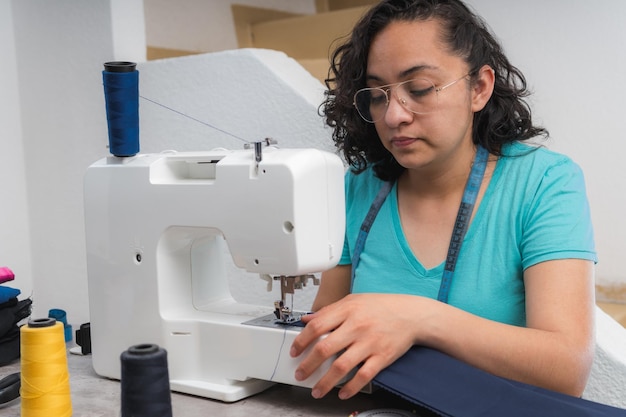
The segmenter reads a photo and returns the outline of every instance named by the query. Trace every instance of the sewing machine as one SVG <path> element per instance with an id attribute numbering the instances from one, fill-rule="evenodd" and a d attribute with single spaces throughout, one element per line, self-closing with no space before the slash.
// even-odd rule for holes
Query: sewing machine
<path id="1" fill-rule="evenodd" d="M 254 149 L 218 150 L 205 152 L 148 154 L 127 158 L 108 157 L 89 166 L 84 179 L 86 240 L 93 367 L 100 376 L 120 379 L 120 354 L 134 344 L 155 343 L 167 350 L 171 390 L 231 402 L 265 390 L 275 382 L 311 387 L 329 367 L 330 360 L 312 377 L 300 383 L 293 378 L 299 359 L 289 357 L 290 344 L 302 328 L 294 324 L 300 314 L 281 304 L 288 293 L 307 283 L 311 274 L 333 267 L 341 255 L 344 231 L 343 165 L 336 155 L 315 149 L 283 149 L 255 144 Z M 224 264 L 229 255 L 237 267 L 281 282 L 281 296 L 276 305 L 251 305 L 239 303 L 231 296 Z"/>

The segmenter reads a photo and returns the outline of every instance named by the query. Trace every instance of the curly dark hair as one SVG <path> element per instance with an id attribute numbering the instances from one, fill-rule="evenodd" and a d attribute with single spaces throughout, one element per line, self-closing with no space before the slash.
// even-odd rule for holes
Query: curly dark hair
<path id="1" fill-rule="evenodd" d="M 529 93 L 524 75 L 505 56 L 501 47 L 483 20 L 459 0 L 384 0 L 371 8 L 355 26 L 350 37 L 332 53 L 329 74 L 326 80 L 326 97 L 320 108 L 329 126 L 333 128 L 333 141 L 353 170 L 361 173 L 371 163 L 377 176 L 384 180 L 395 180 L 404 170 L 383 146 L 377 135 L 374 124 L 365 122 L 353 106 L 353 97 L 356 91 L 366 86 L 366 74 L 369 49 L 375 36 L 394 21 L 410 21 L 436 19 L 442 22 L 444 42 L 449 46 L 450 52 L 464 59 L 469 67 L 472 80 L 483 65 L 489 65 L 495 72 L 495 84 L 493 94 L 486 106 L 480 111 L 475 113 L 472 136 L 474 143 L 479 143 L 493 155 L 501 155 L 502 145 L 508 142 L 526 140 L 538 136 L 548 137 L 548 131 L 532 124 L 530 108 L 524 99 Z"/>

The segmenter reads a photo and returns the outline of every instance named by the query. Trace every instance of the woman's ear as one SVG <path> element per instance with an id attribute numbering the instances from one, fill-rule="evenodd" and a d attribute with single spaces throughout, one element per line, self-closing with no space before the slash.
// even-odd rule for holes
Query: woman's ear
<path id="1" fill-rule="evenodd" d="M 472 111 L 477 112 L 483 109 L 492 95 L 495 83 L 495 71 L 488 65 L 483 65 L 477 73 L 477 74 L 474 78 L 472 85 Z"/>

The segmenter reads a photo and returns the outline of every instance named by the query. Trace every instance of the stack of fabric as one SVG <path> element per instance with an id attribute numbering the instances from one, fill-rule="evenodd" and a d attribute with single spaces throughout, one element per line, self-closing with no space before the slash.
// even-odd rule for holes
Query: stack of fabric
<path id="1" fill-rule="evenodd" d="M 19 323 L 23 320 L 30 316 L 32 307 L 32 300 L 29 298 L 22 300 L 18 300 L 20 290 L 4 285 L 5 283 L 14 280 L 14 273 L 8 267 L 0 267 L 0 366 L 8 364 L 14 361 L 20 357 L 20 336 Z"/>

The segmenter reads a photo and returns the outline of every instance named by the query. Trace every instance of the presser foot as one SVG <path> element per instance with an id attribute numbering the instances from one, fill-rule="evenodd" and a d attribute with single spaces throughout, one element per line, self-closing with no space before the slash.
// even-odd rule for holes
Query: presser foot
<path id="1" fill-rule="evenodd" d="M 280 300 L 274 303 L 275 308 L 274 313 L 275 318 L 277 323 L 287 325 L 295 323 L 300 321 L 301 316 L 306 313 L 294 313 L 290 307 L 285 306 L 284 301 Z"/>
<path id="2" fill-rule="evenodd" d="M 280 280 L 281 292 L 281 299 L 274 302 L 274 313 L 277 324 L 290 325 L 297 323 L 302 324 L 300 319 L 304 313 L 294 313 L 291 307 L 287 306 L 285 302 L 288 295 L 292 297 L 296 289 L 301 289 L 306 286 L 307 282 L 311 279 L 314 285 L 319 285 L 319 278 L 312 274 L 304 274 L 306 275 L 292 276 L 284 276 L 284 275 L 273 277 L 274 280 Z M 291 304 L 293 305 L 293 299 Z"/>

